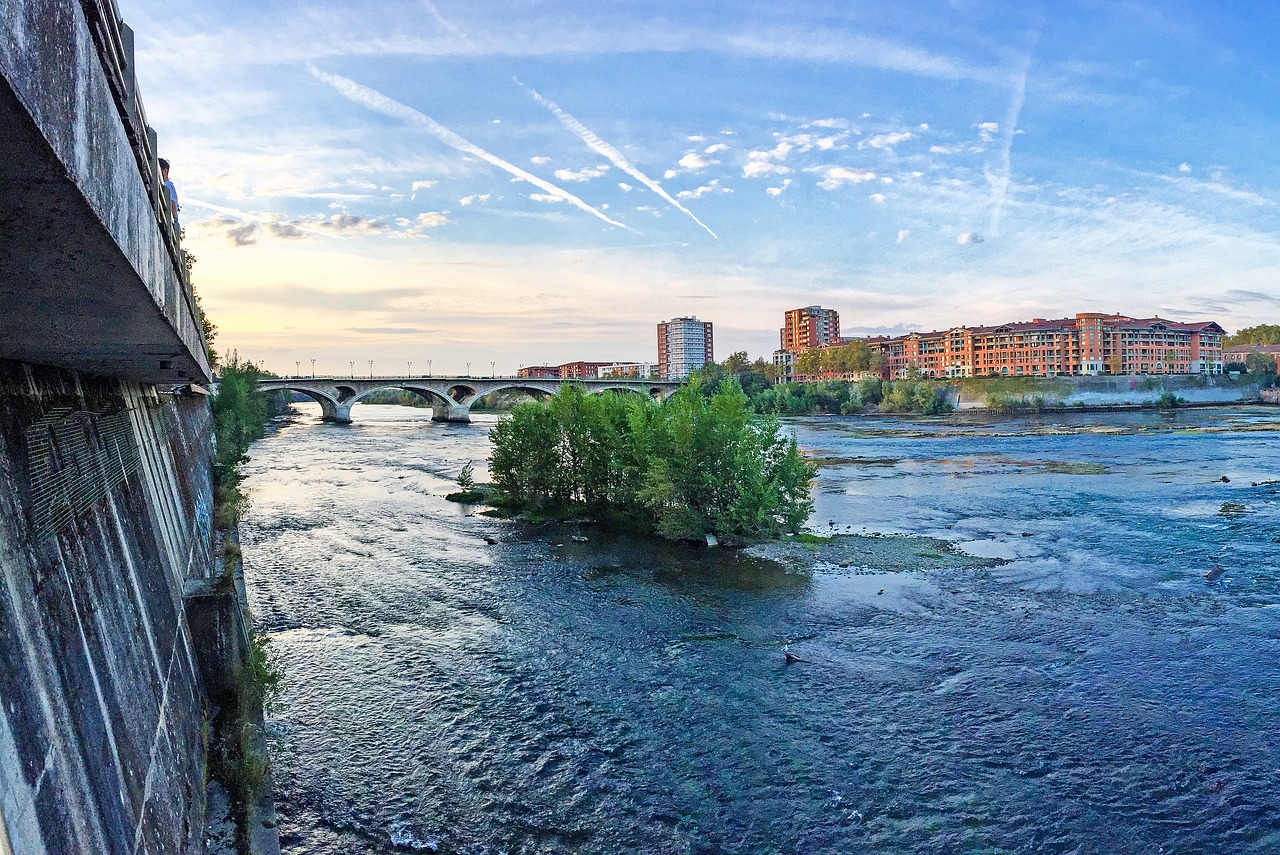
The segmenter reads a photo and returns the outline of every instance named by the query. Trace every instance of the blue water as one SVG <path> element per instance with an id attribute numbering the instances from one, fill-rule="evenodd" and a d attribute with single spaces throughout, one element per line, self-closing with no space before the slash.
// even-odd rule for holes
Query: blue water
<path id="1" fill-rule="evenodd" d="M 804 447 L 827 462 L 815 487 L 814 531 L 926 535 L 990 560 L 965 560 L 934 540 L 892 536 L 854 541 L 841 563 L 824 554 L 782 565 L 739 553 L 660 548 L 585 533 L 589 542 L 480 516 L 441 498 L 464 463 L 487 455 L 486 425 L 439 425 L 406 408 L 359 406 L 351 428 L 320 425 L 311 409 L 254 447 L 249 472 L 253 502 L 243 533 L 252 605 L 286 671 L 286 692 L 269 720 L 287 853 L 504 852 L 1280 852 L 1280 839 L 1280 497 L 1280 412 L 1258 408 L 1006 418 L 892 419 L 823 418 L 791 421 Z M 809 661 L 785 665 L 782 646 Z"/>

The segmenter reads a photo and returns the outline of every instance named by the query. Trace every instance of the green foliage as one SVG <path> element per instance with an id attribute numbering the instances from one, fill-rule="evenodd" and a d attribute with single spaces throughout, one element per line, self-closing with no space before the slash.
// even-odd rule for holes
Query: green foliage
<path id="1" fill-rule="evenodd" d="M 1247 353 L 1245 359 L 1245 370 L 1251 374 L 1277 374 L 1277 360 L 1275 354 L 1269 354 L 1258 351 Z"/>
<path id="2" fill-rule="evenodd" d="M 796 374 L 809 377 L 837 377 L 854 373 L 882 370 L 885 360 L 881 353 L 873 352 L 867 342 L 861 339 L 855 339 L 846 344 L 832 347 L 810 348 L 797 355 L 794 366 Z"/>
<path id="3" fill-rule="evenodd" d="M 942 387 L 938 384 L 930 381 L 909 379 L 883 383 L 884 397 L 880 405 L 881 410 L 887 412 L 906 412 L 924 414 L 937 414 L 949 412 L 952 408 L 945 398 Z"/>
<path id="4" fill-rule="evenodd" d="M 1155 406 L 1159 409 L 1173 409 L 1186 403 L 1184 399 L 1169 391 L 1165 391 L 1161 395 L 1155 402 Z"/>
<path id="5" fill-rule="evenodd" d="M 461 470 L 456 480 L 460 489 L 464 491 L 469 491 L 475 486 L 474 473 L 474 467 L 471 462 L 467 462 Z"/>
<path id="6" fill-rule="evenodd" d="M 724 538 L 774 537 L 800 528 L 813 508 L 808 489 L 817 468 L 801 456 L 794 437 L 781 437 L 776 417 L 755 418 L 748 398 L 735 378 L 723 378 L 717 391 L 708 398 L 701 392 L 707 375 L 724 372 L 699 372 L 687 386 L 662 404 L 632 395 L 588 396 L 576 387 L 565 386 L 546 403 L 521 404 L 491 431 L 493 450 L 490 462 L 495 485 L 507 505 L 547 515 L 588 514 L 611 526 L 656 533 L 667 538 L 700 538 L 707 531 Z"/>
<path id="7" fill-rule="evenodd" d="M 1263 324 L 1242 329 L 1233 335 L 1226 335 L 1223 340 L 1223 348 L 1245 344 L 1260 345 L 1280 345 L 1280 325 L 1272 324 Z"/>
<path id="8" fill-rule="evenodd" d="M 269 399 L 258 389 L 259 369 L 250 362 L 242 362 L 234 350 L 222 366 L 218 391 L 212 402 L 216 454 L 214 465 L 214 521 L 220 529 L 228 530 L 234 526 L 247 504 L 247 498 L 237 489 L 241 478 L 239 467 L 251 443 L 262 436 L 270 416 Z"/>

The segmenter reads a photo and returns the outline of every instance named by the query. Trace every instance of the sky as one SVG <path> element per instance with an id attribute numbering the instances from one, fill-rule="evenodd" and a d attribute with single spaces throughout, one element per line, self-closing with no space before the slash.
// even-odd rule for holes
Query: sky
<path id="1" fill-rule="evenodd" d="M 714 322 L 716 358 L 738 350 L 765 357 L 775 349 L 784 310 L 814 303 L 839 310 L 844 335 L 887 334 L 1102 311 L 1183 320 L 1215 319 L 1229 330 L 1280 318 L 1280 57 L 1274 49 L 1280 6 L 1269 2 L 922 0 L 818 2 L 599 0 L 308 0 L 118 0 L 122 15 L 136 32 L 138 76 L 144 104 L 179 192 L 196 287 L 220 332 L 218 344 L 281 373 L 319 373 L 431 371 L 512 374 L 519 366 L 577 360 L 655 361 L 657 322 L 686 314 Z"/>

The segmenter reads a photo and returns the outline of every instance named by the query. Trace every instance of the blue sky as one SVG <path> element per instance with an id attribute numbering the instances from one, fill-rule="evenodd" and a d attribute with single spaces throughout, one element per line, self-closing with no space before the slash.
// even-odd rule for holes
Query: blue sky
<path id="1" fill-rule="evenodd" d="M 220 343 L 282 372 L 315 358 L 322 372 L 375 363 L 374 370 L 454 371 L 586 359 L 654 359 L 656 321 L 688 313 L 716 323 L 716 354 L 772 352 L 784 309 L 815 303 L 839 309 L 846 335 L 979 324 L 1096 310 L 1217 321 L 1232 329 L 1280 317 L 1279 64 L 1273 47 L 1280 15 L 1273 3 L 1016 2 L 623 2 L 407 0 L 293 3 L 120 0 L 122 15 L 136 29 L 143 100 L 179 187 L 198 288 L 222 332 Z"/>

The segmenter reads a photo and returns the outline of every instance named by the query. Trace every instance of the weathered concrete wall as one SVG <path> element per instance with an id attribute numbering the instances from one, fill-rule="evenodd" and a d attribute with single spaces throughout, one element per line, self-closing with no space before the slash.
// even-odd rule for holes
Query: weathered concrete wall
<path id="1" fill-rule="evenodd" d="M 75 0 L 0 0 L 0 357 L 152 382 L 208 381 L 210 374 L 199 327 L 185 292 L 178 258 L 171 252 L 80 3 Z"/>
<path id="2" fill-rule="evenodd" d="M 0 792 L 1 828 L 15 853 L 192 853 L 202 851 L 205 745 L 202 731 L 205 693 L 184 610 L 184 582 L 212 575 L 209 409 L 206 399 L 173 397 L 133 383 L 0 360 Z"/>
<path id="3" fill-rule="evenodd" d="M 1261 400 L 1260 385 L 1258 380 L 1245 376 L 1213 375 L 1124 375 L 1050 378 L 979 378 L 963 381 L 949 390 L 951 403 L 958 409 L 978 409 L 1034 403 L 1050 407 L 1139 406 L 1156 404 L 1165 393 L 1172 394 L 1191 404 L 1227 404 Z"/>

